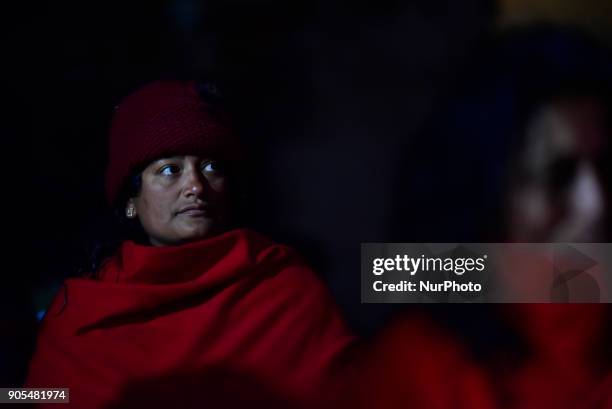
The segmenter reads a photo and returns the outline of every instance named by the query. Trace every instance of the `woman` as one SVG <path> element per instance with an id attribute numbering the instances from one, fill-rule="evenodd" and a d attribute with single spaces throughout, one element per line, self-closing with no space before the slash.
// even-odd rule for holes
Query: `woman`
<path id="1" fill-rule="evenodd" d="M 70 405 L 81 408 L 138 407 L 225 407 L 258 401 L 282 405 L 311 404 L 333 371 L 334 363 L 353 340 L 323 285 L 294 250 L 275 243 L 250 230 L 233 227 L 232 208 L 236 203 L 236 170 L 241 160 L 240 148 L 229 125 L 213 100 L 203 101 L 194 82 L 160 81 L 145 86 L 126 98 L 116 109 L 110 133 L 109 163 L 105 179 L 108 202 L 123 213 L 126 240 L 122 241 L 88 278 L 69 279 L 51 305 L 43 322 L 26 384 L 30 387 L 70 387 Z"/>
<path id="2" fill-rule="evenodd" d="M 407 241 L 406 233 L 415 241 L 521 243 L 609 242 L 611 229 L 610 168 L 611 155 L 610 130 L 612 59 L 608 51 L 574 30 L 551 27 L 533 27 L 502 34 L 474 65 L 474 69 L 440 113 L 434 117 L 426 134 L 412 145 L 406 169 L 398 183 L 411 189 L 399 189 L 398 206 L 405 206 L 397 221 L 397 241 Z M 603 396 L 604 385 L 610 385 L 612 361 L 609 348 L 612 310 L 608 304 L 586 304 L 598 299 L 599 290 L 587 273 L 568 280 L 559 280 L 551 291 L 551 304 L 523 304 L 492 306 L 464 306 L 450 309 L 443 306 L 429 310 L 467 341 L 471 353 L 486 369 L 498 399 L 519 408 L 580 407 L 596 389 Z M 515 277 L 526 277 L 526 258 L 518 258 L 505 268 Z M 576 266 L 578 262 L 556 255 L 557 267 Z M 530 274 L 530 279 L 549 278 L 543 274 Z M 517 278 L 524 292 L 528 286 Z"/>

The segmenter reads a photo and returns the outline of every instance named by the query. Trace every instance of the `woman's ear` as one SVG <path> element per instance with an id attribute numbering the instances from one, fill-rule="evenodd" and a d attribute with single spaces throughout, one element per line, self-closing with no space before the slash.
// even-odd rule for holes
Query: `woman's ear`
<path id="1" fill-rule="evenodd" d="M 136 217 L 137 213 L 135 203 L 133 198 L 130 198 L 127 203 L 126 205 L 126 209 L 125 213 L 127 218 L 132 219 Z"/>

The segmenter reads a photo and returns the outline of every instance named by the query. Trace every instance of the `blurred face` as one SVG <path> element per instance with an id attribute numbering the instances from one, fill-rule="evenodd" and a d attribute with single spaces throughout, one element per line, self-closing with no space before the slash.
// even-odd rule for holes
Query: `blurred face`
<path id="1" fill-rule="evenodd" d="M 224 230 L 227 220 L 228 200 L 226 176 L 219 162 L 211 159 L 194 156 L 175 156 L 157 160 L 148 165 L 142 173 L 142 184 L 138 196 L 130 199 L 127 204 L 126 213 L 129 217 L 138 217 L 152 245 L 159 246 L 175 245 L 209 237 Z"/>
<path id="2" fill-rule="evenodd" d="M 609 208 L 608 188 L 604 179 L 609 168 L 608 141 L 604 110 L 600 103 L 593 99 L 577 99 L 556 102 L 546 106 L 532 118 L 527 129 L 526 140 L 515 161 L 508 201 L 510 205 L 508 218 L 510 240 L 517 242 L 593 242 L 605 241 Z"/>

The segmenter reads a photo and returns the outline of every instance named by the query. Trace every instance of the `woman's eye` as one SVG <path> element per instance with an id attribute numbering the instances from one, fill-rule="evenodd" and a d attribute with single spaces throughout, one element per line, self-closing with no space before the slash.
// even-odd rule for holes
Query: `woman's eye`
<path id="1" fill-rule="evenodd" d="M 218 172 L 222 171 L 222 168 L 219 162 L 215 161 L 211 161 L 203 164 L 201 168 L 203 173 L 204 172 Z"/>
<path id="2" fill-rule="evenodd" d="M 160 169 L 160 174 L 167 176 L 170 176 L 175 174 L 179 172 L 180 170 L 178 166 L 174 165 L 166 165 Z"/>

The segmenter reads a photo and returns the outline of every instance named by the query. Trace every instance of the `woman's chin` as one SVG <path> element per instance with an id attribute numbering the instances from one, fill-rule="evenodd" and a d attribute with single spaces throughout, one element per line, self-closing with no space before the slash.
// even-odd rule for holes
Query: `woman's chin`
<path id="1" fill-rule="evenodd" d="M 208 238 L 216 235 L 222 232 L 221 224 L 216 221 L 209 218 L 193 218 L 193 219 L 176 224 L 171 229 L 164 232 L 159 232 L 155 235 L 150 237 L 151 244 L 158 246 L 168 246 L 179 245 Z"/>
<path id="2" fill-rule="evenodd" d="M 219 229 L 217 228 L 217 224 L 213 220 L 201 218 L 194 220 L 182 229 L 181 235 L 184 241 L 192 241 L 204 239 L 212 236 L 218 233 Z"/>

